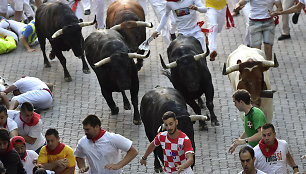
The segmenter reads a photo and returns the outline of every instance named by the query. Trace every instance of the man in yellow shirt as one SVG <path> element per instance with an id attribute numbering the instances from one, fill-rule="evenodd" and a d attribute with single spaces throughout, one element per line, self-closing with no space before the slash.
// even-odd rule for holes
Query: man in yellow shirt
<path id="1" fill-rule="evenodd" d="M 48 129 L 45 135 L 47 143 L 41 150 L 38 157 L 38 165 L 43 168 L 49 170 L 55 171 L 56 174 L 73 174 L 75 170 L 75 167 L 76 163 L 72 148 L 62 143 L 60 143 L 60 140 L 57 129 Z"/>

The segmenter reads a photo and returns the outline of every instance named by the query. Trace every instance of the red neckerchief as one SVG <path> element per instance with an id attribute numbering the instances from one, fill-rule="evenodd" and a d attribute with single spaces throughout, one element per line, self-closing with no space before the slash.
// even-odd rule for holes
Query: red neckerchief
<path id="1" fill-rule="evenodd" d="M 26 123 L 22 118 L 20 113 L 20 119 L 23 123 L 23 130 L 25 125 L 31 126 L 35 126 L 39 121 L 41 117 L 40 115 L 34 112 L 33 111 L 33 115 L 31 120 L 30 123 Z"/>
<path id="2" fill-rule="evenodd" d="M 20 160 L 23 160 L 25 163 L 25 159 L 27 155 L 27 152 L 25 150 L 25 154 L 24 157 Z"/>
<path id="3" fill-rule="evenodd" d="M 13 150 L 13 146 L 11 142 L 9 142 L 9 145 L 6 151 L 1 153 L 0 152 L 1 155 L 5 155 L 9 152 Z"/>
<path id="4" fill-rule="evenodd" d="M 274 144 L 270 146 L 266 145 L 263 140 L 260 140 L 259 145 L 260 148 L 264 156 L 268 158 L 272 155 L 274 154 L 277 149 L 278 145 L 278 143 L 277 139 L 275 139 Z M 268 152 L 265 150 L 268 149 Z"/>
<path id="5" fill-rule="evenodd" d="M 226 15 L 226 25 L 227 25 L 226 29 L 230 29 L 231 27 L 235 27 L 234 21 L 233 20 L 233 16 L 232 16 L 228 7 L 228 6 L 227 4 Z"/>
<path id="6" fill-rule="evenodd" d="M 80 1 L 81 0 L 75 0 L 75 2 L 72 8 L 72 11 L 75 13 L 77 6 Z"/>
<path id="7" fill-rule="evenodd" d="M 50 155 L 57 155 L 58 154 L 64 149 L 65 145 L 65 144 L 59 142 L 59 143 L 55 149 L 54 150 L 50 150 L 48 147 L 48 145 L 46 145 L 47 154 Z"/>
<path id="8" fill-rule="evenodd" d="M 96 137 L 92 138 L 93 143 L 94 143 L 105 134 L 106 130 L 104 130 L 100 128 L 100 132 L 99 133 Z"/>
<path id="9" fill-rule="evenodd" d="M 275 26 L 279 24 L 279 16 L 274 16 L 273 19 L 274 17 L 274 22 Z"/>

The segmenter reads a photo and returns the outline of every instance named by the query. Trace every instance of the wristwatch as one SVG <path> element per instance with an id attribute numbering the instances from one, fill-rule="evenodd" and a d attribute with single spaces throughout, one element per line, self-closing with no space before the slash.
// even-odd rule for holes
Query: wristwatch
<path id="1" fill-rule="evenodd" d="M 245 138 L 246 145 L 248 142 L 248 138 Z"/>
<path id="2" fill-rule="evenodd" d="M 294 171 L 295 168 L 299 169 L 298 168 L 298 166 L 297 165 L 292 167 Z"/>
<path id="3" fill-rule="evenodd" d="M 147 160 L 147 158 L 143 156 L 142 159 L 143 160 Z"/>

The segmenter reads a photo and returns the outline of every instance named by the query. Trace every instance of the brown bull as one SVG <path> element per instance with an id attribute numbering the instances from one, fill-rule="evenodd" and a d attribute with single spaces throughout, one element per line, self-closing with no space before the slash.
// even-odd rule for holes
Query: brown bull
<path id="1" fill-rule="evenodd" d="M 134 0 L 121 0 L 119 1 L 115 1 L 111 3 L 107 11 L 106 28 L 110 28 L 118 30 L 123 37 L 124 37 L 125 41 L 129 48 L 130 52 L 136 52 L 142 54 L 145 52 L 137 49 L 139 45 L 146 40 L 146 32 L 145 27 L 152 27 L 152 24 L 143 22 L 136 24 L 132 21 L 145 21 L 145 16 L 144 11 L 140 5 Z M 142 67 L 143 61 L 142 59 L 137 59 L 137 65 L 138 71 Z"/>

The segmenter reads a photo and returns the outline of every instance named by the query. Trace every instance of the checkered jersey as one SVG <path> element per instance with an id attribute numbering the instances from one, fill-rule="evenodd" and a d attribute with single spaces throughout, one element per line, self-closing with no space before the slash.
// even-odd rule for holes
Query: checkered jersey
<path id="1" fill-rule="evenodd" d="M 194 153 L 194 151 L 192 147 L 191 142 L 188 136 L 184 133 L 179 130 L 179 135 L 176 139 L 172 139 L 168 136 L 168 132 L 167 131 L 163 132 L 161 132 L 155 137 L 154 142 L 155 146 L 157 146 L 161 145 L 162 149 L 163 149 L 164 159 L 164 168 L 165 172 L 170 173 L 177 171 L 176 168 L 175 164 L 181 165 L 187 161 L 185 154 L 190 153 Z"/>

